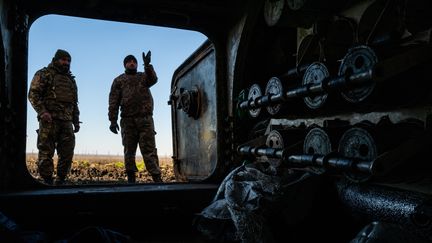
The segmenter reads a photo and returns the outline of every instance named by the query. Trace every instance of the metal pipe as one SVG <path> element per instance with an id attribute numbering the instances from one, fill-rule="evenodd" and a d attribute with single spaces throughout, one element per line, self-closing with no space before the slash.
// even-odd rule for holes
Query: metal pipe
<path id="1" fill-rule="evenodd" d="M 339 76 L 334 78 L 330 78 L 324 79 L 321 83 L 313 84 L 302 85 L 287 91 L 285 94 L 270 94 L 258 97 L 254 100 L 249 100 L 241 102 L 239 106 L 242 109 L 252 109 L 276 104 L 280 104 L 286 101 L 287 99 L 298 98 L 315 95 L 319 95 L 328 92 L 333 89 L 337 89 L 342 87 L 346 87 L 350 85 L 361 85 L 373 81 L 374 74 L 372 69 L 366 71 L 354 74 L 347 76 Z"/>
<path id="2" fill-rule="evenodd" d="M 260 146 L 256 147 L 252 146 L 241 146 L 237 149 L 239 154 L 243 155 L 254 156 L 266 156 L 270 158 L 274 158 L 281 159 L 290 166 L 299 166 L 303 167 L 308 166 L 315 166 L 327 168 L 333 168 L 345 171 L 365 173 L 372 174 L 372 165 L 373 161 L 359 161 L 356 159 L 342 157 L 331 153 L 327 155 L 320 155 L 316 154 L 312 155 L 308 154 L 292 155 L 286 155 L 285 149 L 279 148 L 272 148 Z"/>
<path id="3" fill-rule="evenodd" d="M 274 148 L 262 147 L 244 146 L 240 146 L 238 149 L 238 153 L 242 155 L 257 156 L 266 156 L 272 158 L 277 158 L 282 159 L 284 156 L 284 151 L 285 150 L 281 149 Z"/>

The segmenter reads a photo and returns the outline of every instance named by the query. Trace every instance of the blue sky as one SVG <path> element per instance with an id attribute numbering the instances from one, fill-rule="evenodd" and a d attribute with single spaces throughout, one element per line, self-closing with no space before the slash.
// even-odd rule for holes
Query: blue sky
<path id="1" fill-rule="evenodd" d="M 71 70 L 76 77 L 78 91 L 81 126 L 80 132 L 76 134 L 75 154 L 99 154 L 122 155 L 123 151 L 120 134 L 115 135 L 109 131 L 108 110 L 108 95 L 113 79 L 124 72 L 123 60 L 126 55 L 133 54 L 138 60 L 138 71 L 143 71 L 141 52 L 151 50 L 152 54 L 152 63 L 159 77 L 158 82 L 151 89 L 155 103 L 154 117 L 156 134 L 156 142 L 159 156 L 172 156 L 171 107 L 167 105 L 173 73 L 177 67 L 208 38 L 199 32 L 169 28 L 71 17 L 55 15 L 47 15 L 36 20 L 30 28 L 28 62 L 28 84 L 36 71 L 48 65 L 57 49 L 65 49 L 72 55 Z M 36 141 L 38 124 L 34 110 L 28 102 L 27 121 L 27 152 L 37 152 Z M 140 154 L 138 149 L 136 154 Z"/>

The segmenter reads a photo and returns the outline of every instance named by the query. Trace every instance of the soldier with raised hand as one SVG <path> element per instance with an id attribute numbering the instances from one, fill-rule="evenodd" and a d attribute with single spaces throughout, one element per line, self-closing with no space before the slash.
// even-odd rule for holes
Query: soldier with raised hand
<path id="1" fill-rule="evenodd" d="M 37 165 L 39 174 L 46 184 L 53 184 L 54 165 L 53 158 L 56 149 L 58 154 L 57 175 L 55 183 L 59 185 L 64 183 L 70 170 L 74 153 L 75 143 L 75 137 L 74 133 L 78 132 L 80 128 L 78 102 L 78 92 L 75 78 L 70 71 L 71 56 L 67 51 L 59 49 L 55 54 L 52 61 L 49 65 L 36 72 L 31 82 L 28 97 L 31 104 L 37 113 L 39 124 L 37 143 L 38 151 L 39 149 Z"/>
<path id="2" fill-rule="evenodd" d="M 137 59 L 132 55 L 126 56 L 123 61 L 125 72 L 114 79 L 111 88 L 109 96 L 109 102 L 108 117 L 111 123 L 110 128 L 111 132 L 117 134 L 119 129 L 118 123 L 119 109 L 121 110 L 120 116 L 121 118 L 120 122 L 122 141 L 124 148 L 124 157 L 125 171 L 128 179 L 128 183 L 135 183 L 136 179 L 135 173 L 138 171 L 135 159 L 136 155 L 137 145 L 139 146 L 146 168 L 151 175 L 154 182 L 162 182 L 161 174 L 155 141 L 155 133 L 153 115 L 153 99 L 149 88 L 157 82 L 157 77 L 152 65 L 150 64 L 151 58 L 151 52 L 146 53 L 142 52 L 145 72 L 137 72 Z"/>

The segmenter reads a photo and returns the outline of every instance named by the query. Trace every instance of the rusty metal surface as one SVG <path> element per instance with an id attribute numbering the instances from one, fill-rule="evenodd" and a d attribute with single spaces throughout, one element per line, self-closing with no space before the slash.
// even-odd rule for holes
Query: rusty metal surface
<path id="1" fill-rule="evenodd" d="M 215 50 L 209 45 L 202 49 L 199 55 L 194 59 L 190 59 L 188 63 L 194 65 L 184 65 L 183 69 L 179 69 L 177 76 L 174 77 L 171 90 L 174 97 L 180 96 L 180 90 L 197 90 L 199 93 L 200 110 L 196 117 L 192 117 L 183 110 L 177 109 L 176 99 L 172 104 L 173 123 L 174 155 L 179 167 L 179 172 L 190 180 L 197 180 L 204 179 L 210 176 L 217 165 L 218 157 L 218 150 L 217 135 L 218 131 L 216 103 L 217 103 L 216 92 Z"/>

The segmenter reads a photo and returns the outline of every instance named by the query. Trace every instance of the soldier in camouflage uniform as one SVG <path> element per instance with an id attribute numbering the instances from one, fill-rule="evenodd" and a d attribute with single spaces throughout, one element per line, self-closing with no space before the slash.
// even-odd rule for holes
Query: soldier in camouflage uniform
<path id="1" fill-rule="evenodd" d="M 135 159 L 138 144 L 145 163 L 145 167 L 152 176 L 154 182 L 162 182 L 157 151 L 155 144 L 155 134 L 153 118 L 153 99 L 149 88 L 157 82 L 157 77 L 152 65 L 150 63 L 151 52 L 149 51 L 146 56 L 143 52 L 144 68 L 146 72 L 137 72 L 137 59 L 131 55 L 126 56 L 123 62 L 126 72 L 115 78 L 112 84 L 109 96 L 109 107 L 108 116 L 111 123 L 110 129 L 113 133 L 117 134 L 119 127 L 117 122 L 119 110 L 121 110 L 120 116 L 121 118 L 120 123 L 122 139 L 122 143 L 124 147 L 124 159 L 126 175 L 129 183 L 134 183 L 137 170 Z"/>
<path id="2" fill-rule="evenodd" d="M 39 122 L 37 145 L 39 151 L 38 156 L 38 171 L 43 180 L 48 184 L 52 184 L 54 169 L 53 158 L 55 150 L 57 150 L 58 158 L 56 184 L 63 184 L 69 172 L 71 167 L 75 144 L 75 137 L 74 133 L 78 132 L 80 128 L 78 103 L 77 86 L 74 77 L 69 70 L 70 67 L 71 57 L 68 52 L 59 49 L 48 66 L 36 72 L 32 80 L 28 96 L 30 102 L 37 113 L 37 117 Z"/>

